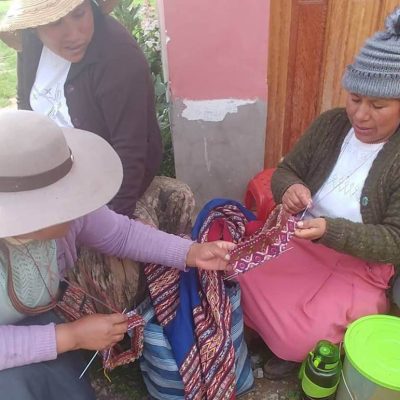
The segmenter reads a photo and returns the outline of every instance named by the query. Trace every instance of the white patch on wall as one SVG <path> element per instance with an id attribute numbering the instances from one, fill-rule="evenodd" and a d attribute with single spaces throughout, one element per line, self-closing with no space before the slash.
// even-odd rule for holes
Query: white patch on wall
<path id="1" fill-rule="evenodd" d="M 182 113 L 182 117 L 188 120 L 201 120 L 209 122 L 216 122 L 223 121 L 228 114 L 233 114 L 238 112 L 239 107 L 246 105 L 254 104 L 257 100 L 229 99 L 219 99 L 215 100 L 183 100 L 185 107 Z"/>

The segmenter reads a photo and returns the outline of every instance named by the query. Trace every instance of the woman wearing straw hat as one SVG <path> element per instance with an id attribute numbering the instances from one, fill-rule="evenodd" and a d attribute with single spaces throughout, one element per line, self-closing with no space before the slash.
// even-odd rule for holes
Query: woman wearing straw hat
<path id="1" fill-rule="evenodd" d="M 400 263 L 400 7 L 386 19 L 386 31 L 377 33 L 366 41 L 355 60 L 345 71 L 342 83 L 348 93 L 346 108 L 327 111 L 315 120 L 293 149 L 278 166 L 272 178 L 272 190 L 277 203 L 281 203 L 290 214 L 299 214 L 299 222 L 289 251 L 265 265 L 240 277 L 243 307 L 246 323 L 258 332 L 276 356 L 268 361 L 264 368 L 265 374 L 269 379 L 281 379 L 293 372 L 319 340 L 325 339 L 339 344 L 349 323 L 362 316 L 387 312 L 389 304 L 387 293 L 394 271 L 394 266 Z"/>
<path id="2" fill-rule="evenodd" d="M 120 341 L 127 329 L 126 317 L 122 314 L 92 315 L 70 323 L 61 323 L 51 310 L 56 300 L 58 287 L 65 271 L 72 266 L 77 257 L 76 243 L 85 244 L 107 253 L 122 257 L 132 257 L 138 260 L 164 264 L 184 270 L 186 265 L 209 269 L 225 269 L 229 258 L 227 251 L 233 248 L 234 244 L 223 241 L 200 244 L 163 232 L 115 213 L 103 205 L 117 192 L 122 178 L 121 162 L 109 144 L 97 135 L 85 131 L 59 127 L 46 117 L 31 111 L 9 111 L 0 111 L 0 351 L 0 394 L 7 400 L 94 399 L 93 393 L 87 381 L 78 379 L 83 367 L 77 349 L 100 350 Z"/>
<path id="3" fill-rule="evenodd" d="M 112 10 L 118 0 L 21 0 L 13 2 L 0 24 L 0 38 L 18 50 L 18 87 L 17 102 L 20 109 L 33 110 L 48 116 L 61 126 L 88 130 L 101 136 L 111 144 L 121 158 L 124 174 L 122 186 L 110 205 L 115 211 L 130 216 L 134 213 L 136 203 L 146 190 L 158 170 L 162 156 L 161 137 L 155 112 L 153 86 L 147 62 L 141 50 L 133 38 L 118 21 L 106 14 Z"/>
<path id="4" fill-rule="evenodd" d="M 114 211 L 152 223 L 170 233 L 183 233 L 189 226 L 194 207 L 193 193 L 184 183 L 165 177 L 155 177 L 160 164 L 162 153 L 161 138 L 155 112 L 152 81 L 144 55 L 131 35 L 115 19 L 108 15 L 118 0 L 21 0 L 12 2 L 8 12 L 0 24 L 0 38 L 18 50 L 18 108 L 36 111 L 50 117 L 60 126 L 84 129 L 98 134 L 110 143 L 121 158 L 124 173 L 121 188 L 109 204 Z M 114 287 L 115 302 L 126 307 L 142 299 L 145 285 L 141 285 L 142 270 L 138 262 L 99 255 L 88 249 L 80 251 L 80 269 L 69 272 L 80 285 L 86 285 L 85 278 L 95 262 L 109 278 L 101 280 Z M 124 267 L 125 274 L 114 274 L 115 269 L 119 270 Z"/>

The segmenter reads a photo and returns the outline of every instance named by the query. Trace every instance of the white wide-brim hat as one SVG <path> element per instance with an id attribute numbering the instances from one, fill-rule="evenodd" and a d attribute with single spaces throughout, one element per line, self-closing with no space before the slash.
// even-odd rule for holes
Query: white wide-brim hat
<path id="1" fill-rule="evenodd" d="M 4 41 L 7 45 L 21 51 L 21 41 L 20 32 L 25 29 L 46 25 L 56 21 L 64 17 L 74 9 L 86 0 L 13 0 L 8 11 L 0 22 L 0 39 Z M 118 0 L 97 0 L 96 2 L 104 13 L 110 13 L 118 2 Z"/>
<path id="2" fill-rule="evenodd" d="M 61 128 L 48 118 L 32 111 L 12 110 L 2 110 L 0 114 L 0 238 L 15 236 L 32 232 L 51 226 L 76 219 L 97 209 L 109 202 L 117 192 L 121 184 L 123 175 L 121 162 L 116 152 L 103 138 L 90 132 L 71 128 Z"/>

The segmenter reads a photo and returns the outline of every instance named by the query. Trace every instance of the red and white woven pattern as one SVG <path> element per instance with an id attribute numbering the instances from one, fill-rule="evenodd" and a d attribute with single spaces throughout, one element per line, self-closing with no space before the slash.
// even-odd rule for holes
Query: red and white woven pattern
<path id="1" fill-rule="evenodd" d="M 278 256 L 287 249 L 288 244 L 294 234 L 296 223 L 295 218 L 284 211 L 282 205 L 278 205 L 271 213 L 263 226 L 250 236 L 243 236 L 238 243 L 237 247 L 230 253 L 231 258 L 230 263 L 234 273 L 244 273 L 260 265 L 269 260 Z"/>

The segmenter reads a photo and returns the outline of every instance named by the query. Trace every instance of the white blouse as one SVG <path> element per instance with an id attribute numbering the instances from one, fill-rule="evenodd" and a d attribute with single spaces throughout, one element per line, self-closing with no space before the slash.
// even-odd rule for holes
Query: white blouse
<path id="1" fill-rule="evenodd" d="M 65 127 L 73 127 L 70 117 L 64 93 L 64 86 L 71 66 L 70 62 L 57 55 L 44 46 L 41 55 L 36 75 L 35 81 L 30 94 L 30 104 L 33 110 L 49 117 L 60 126 Z"/>
<path id="2" fill-rule="evenodd" d="M 355 135 L 353 127 L 347 135 L 342 145 L 340 154 L 331 173 L 325 182 L 319 190 L 313 197 L 313 203 L 312 208 L 307 211 L 306 218 L 313 218 L 324 216 L 335 218 L 345 218 L 354 222 L 362 222 L 360 207 L 361 192 L 373 162 L 385 143 L 370 144 L 361 142 Z"/>

